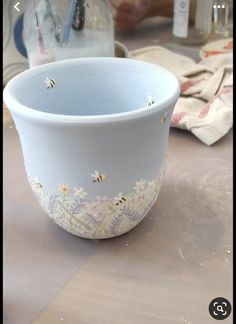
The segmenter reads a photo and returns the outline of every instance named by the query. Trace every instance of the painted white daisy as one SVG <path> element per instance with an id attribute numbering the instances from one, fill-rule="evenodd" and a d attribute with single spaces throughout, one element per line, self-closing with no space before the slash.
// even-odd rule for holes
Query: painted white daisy
<path id="1" fill-rule="evenodd" d="M 66 184 L 63 183 L 59 185 L 59 191 L 65 195 L 68 195 L 71 190 L 69 186 Z"/>
<path id="2" fill-rule="evenodd" d="M 155 184 L 155 180 L 150 181 L 148 182 L 148 186 L 151 187 Z"/>
<path id="3" fill-rule="evenodd" d="M 96 201 L 99 202 L 97 203 L 107 201 L 108 197 L 104 196 L 102 197 L 98 195 L 96 197 Z"/>
<path id="4" fill-rule="evenodd" d="M 74 195 L 77 196 L 82 199 L 85 199 L 85 196 L 87 196 L 87 192 L 85 192 L 83 188 L 80 188 L 74 187 Z"/>
<path id="5" fill-rule="evenodd" d="M 95 207 L 96 207 L 97 203 L 96 202 L 87 200 L 88 201 L 85 201 L 84 205 L 86 209 L 86 212 L 91 213 L 89 212 L 93 212 Z"/>
<path id="6" fill-rule="evenodd" d="M 136 182 L 135 185 L 135 187 L 134 188 L 137 193 L 140 193 L 142 189 L 143 191 L 145 188 L 146 181 L 142 179 L 141 180 Z"/>

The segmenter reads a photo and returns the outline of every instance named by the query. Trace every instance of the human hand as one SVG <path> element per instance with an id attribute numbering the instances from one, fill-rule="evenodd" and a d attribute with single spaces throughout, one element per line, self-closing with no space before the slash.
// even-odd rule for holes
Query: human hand
<path id="1" fill-rule="evenodd" d="M 148 14 L 150 10 L 152 2 L 151 0 L 110 0 L 113 17 L 115 26 L 118 29 L 124 29 L 132 27 L 136 25 L 144 19 Z"/>

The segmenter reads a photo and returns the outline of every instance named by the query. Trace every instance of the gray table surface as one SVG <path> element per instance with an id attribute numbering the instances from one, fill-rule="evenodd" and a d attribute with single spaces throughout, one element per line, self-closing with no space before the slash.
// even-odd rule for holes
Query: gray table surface
<path id="1" fill-rule="evenodd" d="M 216 322 L 208 313 L 208 304 L 214 297 L 223 296 L 232 301 L 232 131 L 210 148 L 206 146 L 188 132 L 174 129 L 170 131 L 166 177 L 157 202 L 143 221 L 134 230 L 118 238 L 102 241 L 94 241 L 77 238 L 64 231 L 50 220 L 38 205 L 27 183 L 19 140 L 14 124 L 10 118 L 6 118 L 4 124 L 4 138 L 3 193 L 4 211 L 3 215 L 4 235 L 3 255 L 4 259 L 4 324 L 58 323 L 65 319 L 64 323 L 101 323 L 105 324 L 122 323 L 139 324 L 170 323 L 207 324 Z M 168 19 L 153 18 L 145 21 L 134 30 L 127 33 L 116 33 L 116 39 L 126 45 L 129 50 L 152 45 L 163 45 L 170 49 L 198 60 L 199 47 L 182 47 L 172 42 L 171 32 L 172 22 Z M 78 284 L 75 274 L 81 275 L 87 286 L 76 291 L 80 306 L 64 313 L 63 318 L 50 319 L 49 313 L 51 302 L 56 310 L 56 299 L 72 278 L 74 287 Z M 100 277 L 106 285 L 102 288 L 97 284 L 91 287 L 92 293 L 88 288 L 91 283 L 91 277 L 82 276 L 82 273 L 92 274 L 94 282 L 99 282 Z M 224 323 L 232 323 L 232 314 Z M 117 289 L 114 297 L 112 286 Z M 63 305 L 59 315 L 63 314 Z"/>

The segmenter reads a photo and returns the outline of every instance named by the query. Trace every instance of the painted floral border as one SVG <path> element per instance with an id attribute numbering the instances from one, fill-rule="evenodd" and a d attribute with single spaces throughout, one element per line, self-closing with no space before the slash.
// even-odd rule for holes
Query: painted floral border
<path id="1" fill-rule="evenodd" d="M 162 167 L 159 173 L 153 180 L 149 181 L 142 179 L 135 182 L 132 192 L 128 194 L 118 193 L 115 197 L 97 196 L 93 199 L 87 198 L 88 194 L 83 188 L 77 187 L 73 188 L 67 184 L 63 183 L 58 185 L 58 192 L 50 194 L 37 177 L 31 177 L 28 173 L 28 180 L 37 199 L 42 207 L 55 223 L 71 233 L 77 236 L 94 239 L 108 238 L 120 235 L 130 230 L 138 224 L 148 212 L 156 200 L 158 196 L 164 172 L 164 167 Z M 96 170 L 92 175 L 95 179 L 98 178 L 99 173 Z"/>

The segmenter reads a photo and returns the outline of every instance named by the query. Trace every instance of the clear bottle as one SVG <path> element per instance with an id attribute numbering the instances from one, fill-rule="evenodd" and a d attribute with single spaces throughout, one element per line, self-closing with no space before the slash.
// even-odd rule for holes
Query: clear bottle
<path id="1" fill-rule="evenodd" d="M 212 12 L 212 8 L 213 0 L 174 0 L 174 13 L 173 32 L 173 36 L 176 42 L 183 44 L 190 44 L 195 45 L 202 44 L 206 43 L 210 34 L 211 30 Z"/>
<path id="2" fill-rule="evenodd" d="M 213 3 L 213 7 L 214 27 L 214 33 L 221 36 L 226 37 L 232 37 L 233 35 L 233 0 L 214 0 Z"/>

